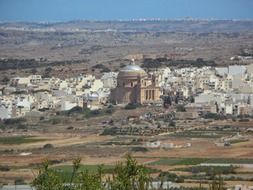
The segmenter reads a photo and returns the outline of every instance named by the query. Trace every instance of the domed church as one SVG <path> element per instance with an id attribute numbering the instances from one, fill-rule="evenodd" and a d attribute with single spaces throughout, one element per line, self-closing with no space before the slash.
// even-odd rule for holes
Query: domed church
<path id="1" fill-rule="evenodd" d="M 154 75 L 150 76 L 140 67 L 133 62 L 133 63 L 127 66 L 120 70 L 120 71 L 117 78 L 117 84 L 116 88 L 112 90 L 111 95 L 111 100 L 117 104 L 122 104 L 135 103 L 146 104 L 160 102 L 161 91 L 159 86 L 158 85 L 158 78 Z"/>

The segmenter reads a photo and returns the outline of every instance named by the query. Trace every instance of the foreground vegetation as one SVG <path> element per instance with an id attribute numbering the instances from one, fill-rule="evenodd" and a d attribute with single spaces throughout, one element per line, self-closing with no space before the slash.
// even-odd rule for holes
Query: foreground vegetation
<path id="1" fill-rule="evenodd" d="M 90 172 L 86 170 L 80 172 L 80 159 L 76 159 L 73 163 L 73 167 L 71 175 L 69 181 L 66 181 L 66 179 L 63 179 L 55 169 L 49 168 L 48 162 L 44 162 L 43 166 L 39 172 L 39 174 L 33 182 L 33 185 L 39 190 L 61 190 L 65 189 L 78 190 L 102 190 L 106 189 L 115 190 L 143 190 L 148 189 L 149 185 L 150 179 L 147 168 L 141 165 L 138 165 L 136 161 L 131 156 L 127 156 L 127 159 L 125 163 L 118 163 L 115 168 L 111 177 L 106 177 L 102 167 L 98 167 L 97 172 Z"/>
<path id="2" fill-rule="evenodd" d="M 166 181 L 183 182 L 183 178 L 172 173 L 166 172 L 162 172 L 157 178 L 153 179 L 150 175 L 150 171 L 145 166 L 137 164 L 139 163 L 129 155 L 127 155 L 125 162 L 120 162 L 113 168 L 110 166 L 105 167 L 110 170 L 110 175 L 105 175 L 105 171 L 103 166 L 99 166 L 95 172 L 93 165 L 91 168 L 85 167 L 80 164 L 81 159 L 76 159 L 73 163 L 72 168 L 66 167 L 61 168 L 68 172 L 71 171 L 67 178 L 63 178 L 59 169 L 49 167 L 49 162 L 45 161 L 42 166 L 37 177 L 33 180 L 33 186 L 38 190 L 143 190 L 162 189 L 163 183 Z M 216 178 L 214 174 L 213 181 L 209 185 L 209 190 L 224 190 L 224 183 L 221 177 Z M 182 187 L 176 188 L 167 188 L 170 189 L 175 189 L 192 190 L 197 189 L 201 190 L 204 189 L 201 185 L 197 188 L 186 188 Z M 152 187 L 153 181 L 159 182 L 160 187 Z"/>

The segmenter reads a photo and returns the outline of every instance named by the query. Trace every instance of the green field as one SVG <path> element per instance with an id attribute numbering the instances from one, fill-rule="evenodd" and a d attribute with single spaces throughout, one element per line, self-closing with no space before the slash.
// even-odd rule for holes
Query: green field
<path id="1" fill-rule="evenodd" d="M 73 166 L 69 165 L 61 165 L 63 166 L 58 166 L 51 168 L 55 170 L 56 170 L 61 179 L 66 182 L 69 182 L 71 178 L 73 170 Z M 77 173 L 86 171 L 90 173 L 98 173 L 99 165 L 81 165 Z M 114 166 L 110 165 L 104 165 L 102 166 L 103 170 L 102 169 L 103 173 L 112 173 L 114 168 Z"/>
<path id="2" fill-rule="evenodd" d="M 100 165 L 81 165 L 79 169 L 79 172 L 84 171 L 86 171 L 87 169 L 88 172 L 95 173 L 97 172 Z M 60 166 L 56 166 L 52 168 L 58 171 L 64 173 L 71 173 L 73 171 L 73 167 L 70 165 L 64 165 Z M 113 171 L 115 167 L 115 165 L 101 165 L 103 170 L 103 173 L 113 173 Z M 151 173 L 156 173 L 160 171 L 160 170 L 155 169 L 151 168 L 148 168 L 148 171 Z"/>
<path id="3" fill-rule="evenodd" d="M 206 159 L 208 160 L 204 163 L 217 163 L 232 164 L 253 164 L 253 159 L 244 159 L 228 158 L 213 158 L 209 159 Z"/>
<path id="4" fill-rule="evenodd" d="M 231 144 L 235 144 L 249 141 L 248 139 L 237 139 L 235 140 L 231 140 L 230 142 Z"/>
<path id="5" fill-rule="evenodd" d="M 196 165 L 204 162 L 208 159 L 202 158 L 162 158 L 159 160 L 151 163 L 148 165 Z"/>
<path id="6" fill-rule="evenodd" d="M 157 161 L 155 161 L 148 164 L 151 165 L 197 165 L 203 163 L 207 163 L 232 164 L 253 164 L 253 159 L 242 159 L 224 158 L 161 158 Z"/>
<path id="7" fill-rule="evenodd" d="M 230 166 L 192 166 L 194 167 L 182 168 L 177 168 L 173 170 L 178 171 L 185 171 L 194 173 L 198 173 L 205 172 L 205 173 L 210 175 L 213 174 L 234 174 L 235 172 L 236 167 Z"/>
<path id="8" fill-rule="evenodd" d="M 15 145 L 20 144 L 31 143 L 43 141 L 47 140 L 45 139 L 38 139 L 31 136 L 12 136 L 8 137 L 0 137 L 0 144 L 9 145 Z"/>
<path id="9" fill-rule="evenodd" d="M 79 171 L 84 171 L 86 170 L 93 173 L 96 173 L 98 170 L 99 165 L 81 165 L 79 169 Z M 60 166 L 56 166 L 52 168 L 60 172 L 67 173 L 71 173 L 73 171 L 73 167 L 70 165 L 64 165 Z M 105 173 L 110 173 L 110 171 L 112 171 L 114 167 L 113 165 L 103 165 L 102 167 Z"/>
<path id="10" fill-rule="evenodd" d="M 53 169 L 55 170 L 63 181 L 68 182 L 71 178 L 73 170 L 73 167 L 70 165 L 63 165 L 61 166 L 56 166 L 51 169 Z M 78 173 L 87 171 L 89 173 L 94 173 L 94 174 L 98 173 L 99 165 L 81 165 L 78 171 Z M 115 166 L 113 165 L 102 165 L 102 172 L 105 174 L 113 174 L 114 172 Z M 162 170 L 150 168 L 147 168 L 149 173 L 160 173 L 161 171 Z"/>
<path id="11" fill-rule="evenodd" d="M 222 136 L 231 135 L 237 134 L 233 131 L 222 131 L 206 130 L 193 130 L 189 131 L 185 131 L 171 134 L 171 136 L 177 137 L 192 138 L 221 138 Z"/>

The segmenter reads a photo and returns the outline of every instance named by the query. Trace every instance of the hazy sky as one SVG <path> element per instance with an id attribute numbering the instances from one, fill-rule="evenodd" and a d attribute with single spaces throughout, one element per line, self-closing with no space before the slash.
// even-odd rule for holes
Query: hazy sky
<path id="1" fill-rule="evenodd" d="M 130 19 L 149 18 L 178 19 L 188 17 L 204 19 L 208 18 L 221 19 L 253 19 L 253 0 L 0 0 L 0 21 L 64 21 L 80 19 L 105 20 L 111 20 L 122 19 L 126 20 Z"/>

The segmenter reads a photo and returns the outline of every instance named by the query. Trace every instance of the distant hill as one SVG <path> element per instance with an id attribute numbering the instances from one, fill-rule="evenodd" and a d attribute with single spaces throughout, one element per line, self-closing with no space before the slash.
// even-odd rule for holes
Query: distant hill
<path id="1" fill-rule="evenodd" d="M 18 22 L 4 23 L 0 23 L 0 28 L 7 30 L 19 30 L 48 31 L 67 31 L 71 32 L 86 31 L 106 32 L 107 31 L 132 32 L 181 32 L 204 33 L 208 33 L 212 32 L 217 33 L 224 33 L 247 32 L 253 32 L 253 20 L 243 20 L 245 21 L 235 20 L 152 20 L 120 21 L 89 21 L 81 20 L 79 21 L 62 22 L 50 23 L 38 23 Z"/>

